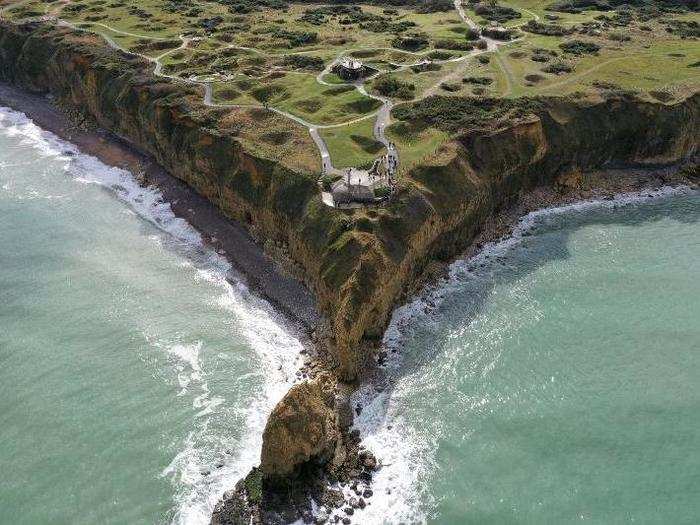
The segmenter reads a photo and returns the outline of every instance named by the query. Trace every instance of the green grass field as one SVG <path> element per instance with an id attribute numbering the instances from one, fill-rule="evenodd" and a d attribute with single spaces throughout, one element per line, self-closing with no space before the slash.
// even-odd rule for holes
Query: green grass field
<path id="1" fill-rule="evenodd" d="M 365 119 L 350 125 L 321 129 L 320 133 L 328 148 L 336 168 L 342 168 L 362 166 L 371 164 L 374 159 L 385 152 L 384 146 L 373 137 L 374 119 Z"/>
<path id="2" fill-rule="evenodd" d="M 0 14 L 13 21 L 50 14 L 100 36 L 118 47 L 160 63 L 162 75 L 212 85 L 212 103 L 234 107 L 269 107 L 320 128 L 336 167 L 368 165 L 380 152 L 371 133 L 379 101 L 363 95 L 332 72 L 325 75 L 321 84 L 316 77 L 333 59 L 349 54 L 377 70 L 377 76 L 365 83 L 370 94 L 384 94 L 398 103 L 434 95 L 515 97 L 626 90 L 648 99 L 671 103 L 700 87 L 700 42 L 697 37 L 683 38 L 671 27 L 677 23 L 700 23 L 699 13 L 667 13 L 657 17 L 633 17 L 620 21 L 612 11 L 583 10 L 576 13 L 552 12 L 550 0 L 502 0 L 497 5 L 515 10 L 521 16 L 501 22 L 516 31 L 515 41 L 500 44 L 496 52 L 458 50 L 465 43 L 467 26 L 455 10 L 427 13 L 404 7 L 367 5 L 323 7 L 319 4 L 290 4 L 285 8 L 257 8 L 244 13 L 212 0 L 192 0 L 185 7 L 171 0 L 142 0 L 137 3 L 120 0 L 0 0 Z M 389 133 L 401 152 L 402 170 L 434 152 L 446 135 L 434 132 L 389 128 Z M 561 36 L 545 36 L 527 31 L 529 22 L 556 26 L 572 33 Z M 578 41 L 600 47 L 595 54 L 566 52 L 561 44 Z M 385 78 L 406 88 L 386 94 L 374 88 Z M 490 24 L 465 0 L 465 12 L 480 25 Z M 281 140 L 284 132 L 261 129 L 258 139 L 267 132 L 270 146 Z M 397 49 L 405 36 L 417 36 L 415 49 Z M 304 166 L 319 156 L 288 150 L 285 155 L 299 155 Z M 417 62 L 432 60 L 430 67 L 416 67 Z M 291 125 L 303 130 L 303 126 L 290 120 Z"/>

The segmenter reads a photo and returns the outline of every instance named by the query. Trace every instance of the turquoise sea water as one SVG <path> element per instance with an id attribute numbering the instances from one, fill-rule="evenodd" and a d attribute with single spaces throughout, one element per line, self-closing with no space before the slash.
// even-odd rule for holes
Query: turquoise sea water
<path id="1" fill-rule="evenodd" d="M 397 312 L 384 340 L 391 357 L 380 378 L 381 388 L 364 386 L 356 397 L 364 406 L 358 424 L 366 443 L 385 463 L 374 480 L 372 504 L 353 516 L 353 523 L 697 523 L 700 519 L 700 232 L 700 194 L 671 192 L 648 199 L 628 199 L 547 211 L 527 218 L 514 237 L 487 249 L 473 261 L 454 263 L 447 281 Z M 109 168 L 40 130 L 19 113 L 0 109 L 0 480 L 0 524 L 72 523 L 206 523 L 215 501 L 257 460 L 266 413 L 291 385 L 300 343 L 286 332 L 267 305 L 249 295 L 243 285 L 226 282 L 230 269 L 221 257 L 204 247 L 198 234 L 176 217 L 154 191 L 140 189 L 126 172 Z"/>
<path id="2" fill-rule="evenodd" d="M 386 369 L 387 388 L 362 412 L 362 425 L 368 442 L 388 464 L 377 477 L 374 489 L 386 499 L 381 508 L 368 507 L 363 519 L 376 522 L 426 522 L 443 524 L 566 523 L 621 523 L 688 524 L 700 522 L 700 222 L 700 195 L 696 193 L 638 200 L 629 199 L 547 212 L 527 218 L 515 237 L 488 249 L 474 261 L 453 264 L 450 279 L 436 290 L 398 312 L 386 338 L 388 348 L 397 350 Z"/>
<path id="3" fill-rule="evenodd" d="M 269 307 L 249 296 L 244 286 L 229 285 L 224 278 L 229 269 L 221 257 L 203 247 L 199 235 L 184 222 L 175 218 L 156 192 L 138 188 L 127 173 L 107 167 L 37 128 L 20 114 L 0 108 L 0 458 L 0 524 L 84 523 L 99 524 L 206 523 L 216 499 L 258 460 L 261 433 L 266 414 L 286 390 L 300 344 L 282 328 Z"/>

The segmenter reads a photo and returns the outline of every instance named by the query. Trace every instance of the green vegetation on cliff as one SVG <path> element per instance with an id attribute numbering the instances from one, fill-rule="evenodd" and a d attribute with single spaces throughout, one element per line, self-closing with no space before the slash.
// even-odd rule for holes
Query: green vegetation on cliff
<path id="1" fill-rule="evenodd" d="M 587 26 L 567 40 L 589 41 L 600 47 L 597 55 L 567 53 L 561 38 L 531 33 L 520 41 L 485 50 L 477 48 L 469 59 L 460 51 L 440 50 L 433 60 L 441 67 L 416 67 L 424 57 L 391 48 L 393 38 L 412 29 L 377 32 L 357 10 L 331 17 L 320 27 L 307 11 L 319 6 L 290 4 L 289 8 L 233 15 L 225 5 L 196 1 L 197 13 L 165 9 L 165 1 L 149 0 L 133 10 L 118 1 L 108 5 L 90 0 L 75 1 L 68 5 L 86 7 L 65 13 L 66 6 L 30 1 L 31 9 L 41 11 L 38 4 L 80 26 L 76 29 L 38 22 L 0 25 L 0 78 L 39 93 L 49 92 L 91 115 L 102 126 L 130 141 L 260 237 L 282 245 L 316 295 L 332 329 L 331 357 L 346 380 L 355 377 L 371 354 L 366 346 L 380 339 L 393 308 L 436 261 L 448 261 L 467 247 L 487 219 L 530 187 L 553 182 L 560 174 L 596 168 L 605 163 L 671 163 L 698 150 L 700 100 L 697 91 L 698 42 L 661 30 L 666 22 L 632 17 L 629 30 L 631 41 L 609 38 L 620 29 L 611 22 L 598 20 L 600 35 Z M 383 64 L 398 81 L 386 83 L 397 103 L 387 134 L 398 146 L 403 164 L 396 192 L 383 207 L 342 210 L 324 205 L 318 192 L 319 154 L 301 117 L 342 126 L 318 129 L 335 157 L 352 164 L 363 163 L 380 150 L 371 133 L 376 103 L 352 87 L 318 83 L 318 58 L 325 64 L 356 46 L 370 64 Z M 380 6 L 362 6 L 362 13 L 414 22 L 432 43 L 426 53 L 435 53 L 434 41 L 467 41 L 463 22 L 455 11 L 423 13 L 401 7 L 388 16 Z M 285 27 L 288 32 L 317 32 L 317 42 L 305 40 L 296 52 L 314 58 L 289 60 L 288 38 L 273 27 Z M 397 95 L 409 83 L 415 86 L 407 102 Z M 644 73 L 639 65 L 660 62 Z M 551 93 L 568 92 L 570 97 L 547 97 Z M 106 38 L 119 44 L 111 47 L 102 44 Z M 110 21 L 88 20 L 108 14 Z M 590 17 L 588 10 L 570 16 Z"/>

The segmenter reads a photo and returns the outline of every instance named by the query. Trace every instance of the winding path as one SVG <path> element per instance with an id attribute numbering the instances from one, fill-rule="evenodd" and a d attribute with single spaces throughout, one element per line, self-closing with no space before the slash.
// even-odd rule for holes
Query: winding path
<path id="1" fill-rule="evenodd" d="M 163 78 L 195 85 L 203 89 L 203 104 L 213 107 L 233 107 L 266 108 L 307 128 L 320 154 L 323 174 L 338 175 L 344 173 L 333 165 L 331 155 L 319 130 L 347 126 L 371 118 L 375 119 L 373 134 L 376 140 L 383 144 L 393 165 L 398 167 L 399 157 L 396 147 L 386 136 L 386 129 L 391 121 L 391 110 L 394 104 L 389 98 L 369 93 L 365 87 L 364 82 L 385 71 L 379 71 L 374 75 L 363 80 L 351 83 L 337 84 L 329 83 L 323 79 L 344 56 L 351 52 L 370 48 L 357 48 L 345 49 L 316 76 L 317 82 L 322 85 L 352 85 L 361 95 L 379 101 L 382 105 L 376 111 L 342 123 L 326 125 L 310 122 L 298 116 L 275 107 L 269 107 L 258 104 L 228 104 L 215 102 L 213 84 L 217 81 L 216 76 L 183 78 L 164 73 L 162 59 L 172 53 L 186 48 L 200 38 L 189 38 L 180 34 L 182 44 L 155 57 L 128 50 L 118 44 L 107 32 L 142 39 L 157 41 L 166 41 L 172 38 L 137 34 L 121 30 L 99 22 L 87 22 L 79 25 L 60 18 L 60 11 L 72 2 L 63 0 L 53 10 L 48 10 L 45 18 L 54 20 L 58 24 L 79 31 L 97 33 L 114 49 L 143 59 L 154 64 L 153 74 Z M 434 60 L 433 63 L 451 63 L 463 61 L 470 57 L 491 51 L 496 51 L 502 43 L 484 36 L 487 45 L 485 50 L 480 50 L 444 60 Z M 479 29 L 478 25 L 468 17 L 462 5 L 462 0 L 454 0 L 455 9 L 464 23 L 474 29 Z M 462 73 L 461 69 L 443 77 L 433 86 L 424 92 L 421 98 L 425 98 L 434 94 L 442 83 L 451 78 Z M 268 56 L 281 56 L 281 54 L 268 54 L 254 48 L 229 44 L 225 48 L 238 49 Z M 422 60 L 408 64 L 389 63 L 399 71 L 421 64 Z M 427 55 L 431 50 L 415 51 L 397 50 L 409 55 L 419 57 Z M 398 51 L 392 47 L 370 49 Z M 312 51 L 299 51 L 284 54 L 304 54 Z M 86 24 L 96 29 L 92 31 L 87 29 Z M 5 7 L 2 11 L 22 2 Z"/>

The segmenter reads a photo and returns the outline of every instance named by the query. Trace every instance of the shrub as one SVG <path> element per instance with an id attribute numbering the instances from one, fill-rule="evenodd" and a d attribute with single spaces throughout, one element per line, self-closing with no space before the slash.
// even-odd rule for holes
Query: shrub
<path id="1" fill-rule="evenodd" d="M 421 13 L 446 12 L 454 9 L 454 3 L 449 0 L 428 0 L 418 5 L 416 12 Z"/>
<path id="2" fill-rule="evenodd" d="M 450 92 L 456 92 L 461 90 L 461 86 L 459 85 L 460 84 L 443 82 L 439 85 L 444 90 Z"/>
<path id="3" fill-rule="evenodd" d="M 290 31 L 276 27 L 271 33 L 272 37 L 280 39 L 287 40 L 288 47 L 298 47 L 308 45 L 317 42 L 317 33 L 313 32 L 308 32 Z"/>
<path id="4" fill-rule="evenodd" d="M 385 198 L 389 197 L 391 193 L 391 188 L 385 186 L 375 189 L 374 192 L 375 197 L 380 198 Z"/>
<path id="5" fill-rule="evenodd" d="M 428 47 L 428 39 L 422 36 L 414 35 L 416 36 L 404 36 L 402 37 L 398 36 L 392 40 L 391 45 L 396 48 L 411 51 L 418 51 L 424 49 Z"/>
<path id="6" fill-rule="evenodd" d="M 322 71 L 324 68 L 324 61 L 320 57 L 305 55 L 285 55 L 282 61 L 283 65 L 305 70 L 316 71 Z"/>
<path id="7" fill-rule="evenodd" d="M 531 33 L 549 36 L 562 36 L 574 33 L 575 29 L 574 27 L 567 28 L 563 26 L 555 24 L 547 24 L 531 20 L 521 28 L 524 30 Z"/>
<path id="8" fill-rule="evenodd" d="M 573 67 L 570 65 L 563 62 L 558 62 L 551 64 L 546 67 L 542 69 L 543 72 L 553 74 L 559 75 L 569 73 L 573 71 Z"/>
<path id="9" fill-rule="evenodd" d="M 630 36 L 624 33 L 618 32 L 612 32 L 607 35 L 607 39 L 614 41 L 623 42 L 632 40 Z"/>
<path id="10" fill-rule="evenodd" d="M 577 55 L 590 54 L 597 54 L 601 47 L 597 44 L 592 42 L 588 42 L 579 40 L 573 40 L 560 44 L 559 46 L 564 52 Z"/>
<path id="11" fill-rule="evenodd" d="M 282 145 L 288 142 L 292 137 L 292 133 L 288 131 L 275 131 L 266 133 L 260 136 L 263 141 L 276 145 Z"/>
<path id="12" fill-rule="evenodd" d="M 453 40 L 449 39 L 438 39 L 433 44 L 435 48 L 451 50 L 468 51 L 472 50 L 475 46 L 471 43 L 466 41 Z"/>
<path id="13" fill-rule="evenodd" d="M 373 82 L 373 88 L 383 96 L 394 97 L 408 100 L 413 98 L 415 91 L 415 84 L 403 82 L 394 77 L 388 76 L 383 76 Z"/>
<path id="14" fill-rule="evenodd" d="M 262 471 L 256 468 L 253 468 L 244 480 L 244 484 L 246 491 L 248 500 L 253 503 L 259 503 L 262 501 L 263 489 Z"/>
<path id="15" fill-rule="evenodd" d="M 240 94 L 239 92 L 233 89 L 229 88 L 221 90 L 217 93 L 218 97 L 224 100 L 232 100 L 238 97 Z"/>
<path id="16" fill-rule="evenodd" d="M 462 82 L 471 84 L 480 85 L 489 85 L 493 83 L 493 79 L 488 77 L 479 77 L 472 76 L 468 77 L 462 78 Z"/>
<path id="17" fill-rule="evenodd" d="M 444 51 L 440 51 L 436 50 L 431 52 L 427 55 L 429 59 L 436 60 L 446 60 L 451 58 L 454 56 L 453 53 L 451 53 Z"/>
<path id="18" fill-rule="evenodd" d="M 537 74 L 529 74 L 524 77 L 526 81 L 527 81 L 531 83 L 536 83 L 540 82 L 545 79 L 545 77 L 541 75 Z"/>
<path id="19" fill-rule="evenodd" d="M 413 126 L 419 123 L 448 132 L 457 132 L 484 125 L 489 122 L 499 120 L 517 118 L 525 115 L 540 107 L 541 102 L 536 99 L 523 98 L 507 99 L 489 97 L 481 98 L 450 96 L 433 96 L 412 103 L 399 105 L 393 109 L 392 116 L 398 120 L 410 122 Z"/>
<path id="20" fill-rule="evenodd" d="M 325 191 L 330 191 L 332 186 L 335 182 L 341 178 L 340 176 L 336 175 L 324 175 L 321 180 L 321 182 L 322 186 Z"/>
<path id="21" fill-rule="evenodd" d="M 284 98 L 289 96 L 289 94 L 285 88 L 273 85 L 265 85 L 255 89 L 251 91 L 251 94 L 256 100 L 266 106 L 273 98 Z"/>
<path id="22" fill-rule="evenodd" d="M 491 3 L 482 2 L 484 3 L 479 3 L 474 6 L 474 11 L 483 18 L 490 21 L 502 23 L 520 18 L 522 17 L 521 13 L 509 7 L 497 5 L 495 2 Z"/>
<path id="23" fill-rule="evenodd" d="M 464 33 L 467 40 L 472 41 L 478 40 L 480 37 L 480 31 L 474 28 L 467 28 L 466 32 Z"/>
<path id="24" fill-rule="evenodd" d="M 436 71 L 442 69 L 442 66 L 443 65 L 428 61 L 414 65 L 410 68 L 414 73 L 418 73 L 430 71 Z"/>

